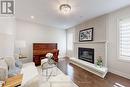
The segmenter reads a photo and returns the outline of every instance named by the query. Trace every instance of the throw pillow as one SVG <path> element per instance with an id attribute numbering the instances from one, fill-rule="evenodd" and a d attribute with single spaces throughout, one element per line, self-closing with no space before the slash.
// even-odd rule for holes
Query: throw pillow
<path id="1" fill-rule="evenodd" d="M 21 61 L 18 59 L 15 61 L 15 66 L 21 69 L 23 65 Z"/>
<path id="2" fill-rule="evenodd" d="M 15 76 L 16 75 L 20 74 L 21 70 L 20 68 L 16 67 L 12 69 L 9 69 L 8 76 L 11 77 Z"/>
<path id="3" fill-rule="evenodd" d="M 0 58 L 0 80 L 3 81 L 8 78 L 8 67 L 4 59 Z"/>

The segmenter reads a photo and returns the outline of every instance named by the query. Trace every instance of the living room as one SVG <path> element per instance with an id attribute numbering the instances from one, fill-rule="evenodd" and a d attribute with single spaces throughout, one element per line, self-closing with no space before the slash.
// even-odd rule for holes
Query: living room
<path id="1" fill-rule="evenodd" d="M 10 0 L 7 2 L 6 0 L 2 0 L 1 3 L 0 26 L 0 83 L 0 87 L 13 87 L 17 86 L 24 87 L 130 87 L 130 68 L 129 70 L 130 62 L 129 46 L 130 42 L 129 40 L 130 17 L 130 0 L 111 0 L 107 1 L 101 0 L 102 1 L 94 0 L 91 1 L 87 0 L 53 0 L 55 1 L 47 0 L 38 0 L 40 1 L 32 0 L 16 0 L 18 1 Z M 2 3 L 7 5 L 9 2 L 14 9 L 5 8 L 11 11 L 3 10 Z M 54 65 L 53 63 L 49 60 L 53 60 Z M 20 68 L 16 68 L 17 65 Z M 45 64 L 49 64 L 49 66 Z"/>

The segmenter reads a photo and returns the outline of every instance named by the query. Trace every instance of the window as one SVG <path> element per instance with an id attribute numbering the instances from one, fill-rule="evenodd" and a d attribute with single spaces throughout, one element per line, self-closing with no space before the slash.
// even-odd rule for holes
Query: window
<path id="1" fill-rule="evenodd" d="M 67 37 L 67 49 L 69 50 L 73 50 L 73 34 L 71 33 L 69 33 Z"/>
<path id="2" fill-rule="evenodd" d="M 120 19 L 119 26 L 119 52 L 120 50 L 119 54 L 121 60 L 122 59 L 126 60 L 126 59 L 130 60 L 130 18 L 125 19 L 121 20 Z"/>
<path id="3" fill-rule="evenodd" d="M 69 57 L 73 57 L 74 55 L 74 53 L 73 48 L 74 50 L 73 46 L 74 36 L 74 29 L 72 28 L 73 29 L 68 29 L 67 32 L 67 51 L 66 55 Z"/>

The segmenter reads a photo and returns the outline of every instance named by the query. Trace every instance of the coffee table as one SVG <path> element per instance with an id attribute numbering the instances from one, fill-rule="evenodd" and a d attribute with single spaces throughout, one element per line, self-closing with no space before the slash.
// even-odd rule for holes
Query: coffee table
<path id="1" fill-rule="evenodd" d="M 50 60 L 54 62 L 49 63 L 47 60 L 46 62 L 42 63 L 41 68 L 42 69 L 42 73 L 43 73 L 43 71 L 45 71 L 46 80 L 48 80 L 51 76 L 56 76 L 57 75 L 57 68 L 56 68 L 57 67 L 57 63 L 54 60 Z M 56 72 L 56 73 L 54 74 L 54 70 L 56 70 L 55 72 Z M 54 69 L 55 67 L 56 69 Z"/>

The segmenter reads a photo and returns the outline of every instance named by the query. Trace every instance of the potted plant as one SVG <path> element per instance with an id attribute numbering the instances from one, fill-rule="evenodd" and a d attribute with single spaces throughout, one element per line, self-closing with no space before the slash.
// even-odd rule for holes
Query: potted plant
<path id="1" fill-rule="evenodd" d="M 101 68 L 103 65 L 103 60 L 101 56 L 100 55 L 97 59 L 96 64 L 98 66 Z"/>

